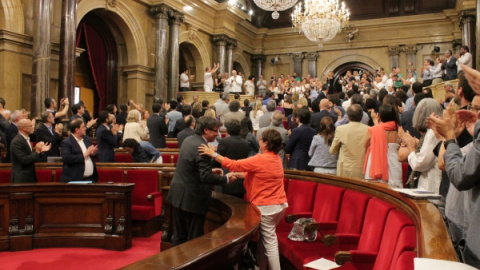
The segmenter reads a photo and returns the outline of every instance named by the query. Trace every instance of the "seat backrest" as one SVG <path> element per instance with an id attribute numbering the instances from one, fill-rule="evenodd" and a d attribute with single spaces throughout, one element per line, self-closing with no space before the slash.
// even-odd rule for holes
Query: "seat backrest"
<path id="1" fill-rule="evenodd" d="M 416 249 L 416 234 L 415 227 L 413 226 L 406 226 L 401 231 L 396 244 L 395 250 L 393 254 L 392 261 L 390 268 L 392 270 L 394 270 L 399 258 L 403 252 L 410 251 L 412 251 Z M 413 265 L 413 261 L 412 259 L 412 263 Z"/>
<path id="2" fill-rule="evenodd" d="M 161 154 L 163 163 L 172 163 L 173 161 L 172 155 L 169 153 L 163 153 Z"/>
<path id="3" fill-rule="evenodd" d="M 52 182 L 52 170 L 47 169 L 43 170 L 42 169 L 38 170 L 39 169 L 35 170 L 36 175 L 37 179 L 37 182 Z"/>
<path id="4" fill-rule="evenodd" d="M 178 148 L 178 141 L 167 141 L 166 143 L 166 147 L 169 148 Z"/>
<path id="5" fill-rule="evenodd" d="M 413 222 L 405 214 L 398 210 L 394 209 L 388 215 L 381 241 L 379 250 L 374 266 L 373 270 L 383 270 L 390 269 L 391 264 L 392 260 L 400 233 L 404 227 L 413 226 Z"/>
<path id="6" fill-rule="evenodd" d="M 132 155 L 128 153 L 115 153 L 115 162 L 120 163 L 133 163 L 134 161 Z"/>
<path id="7" fill-rule="evenodd" d="M 312 217 L 317 222 L 338 221 L 341 204 L 342 199 L 345 189 L 338 187 L 329 185 L 319 184 L 316 191 Z"/>
<path id="8" fill-rule="evenodd" d="M 401 253 L 396 263 L 394 264 L 392 269 L 395 270 L 414 270 L 414 258 L 417 257 L 417 253 L 414 251 L 405 251 Z"/>
<path id="9" fill-rule="evenodd" d="M 103 168 L 99 168 L 97 169 L 98 177 L 98 182 L 102 183 L 111 182 L 117 182 L 122 183 L 124 180 L 124 171 L 121 169 L 111 169 Z"/>
<path id="10" fill-rule="evenodd" d="M 160 191 L 158 190 L 159 180 L 158 171 L 154 170 L 127 170 L 126 182 L 135 184 L 132 194 L 132 205 L 150 205 L 151 203 L 147 200 L 147 196 L 152 193 Z"/>
<path id="11" fill-rule="evenodd" d="M 179 154 L 177 153 L 173 155 L 173 163 L 176 164 L 177 164 L 179 156 Z"/>
<path id="12" fill-rule="evenodd" d="M 11 183 L 11 170 L 0 170 L 0 183 Z"/>
<path id="13" fill-rule="evenodd" d="M 364 217 L 369 199 L 371 198 L 370 196 L 356 191 L 348 190 L 344 193 L 341 205 L 339 218 L 336 233 L 341 233 L 360 234 L 362 228 Z"/>
<path id="14" fill-rule="evenodd" d="M 369 201 L 365 215 L 363 227 L 360 237 L 358 245 L 357 250 L 366 251 L 378 252 L 378 251 L 389 212 L 395 208 L 393 206 L 377 198 L 373 198 Z"/>
<path id="15" fill-rule="evenodd" d="M 310 212 L 313 210 L 314 200 L 314 196 L 317 187 L 317 183 L 313 182 L 298 180 L 290 180 L 288 185 L 287 200 L 289 206 L 286 211 L 289 214 L 293 213 L 306 212 Z"/>
<path id="16" fill-rule="evenodd" d="M 61 174 L 62 176 L 63 169 L 56 169 L 55 172 L 55 182 L 60 182 Z"/>

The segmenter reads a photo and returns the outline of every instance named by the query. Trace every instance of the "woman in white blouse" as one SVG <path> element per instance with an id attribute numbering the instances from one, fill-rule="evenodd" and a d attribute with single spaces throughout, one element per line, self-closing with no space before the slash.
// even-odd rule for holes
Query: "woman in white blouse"
<path id="1" fill-rule="evenodd" d="M 130 110 L 127 117 L 127 122 L 125 126 L 124 131 L 123 139 L 131 138 L 139 142 L 143 139 L 147 137 L 147 133 L 145 124 L 144 122 L 140 122 L 140 112 L 137 110 Z"/>
<path id="2" fill-rule="evenodd" d="M 258 131 L 259 127 L 259 121 L 260 117 L 264 115 L 264 113 L 262 110 L 262 101 L 259 99 L 257 99 L 254 104 L 253 109 L 250 113 L 250 118 L 252 122 L 253 128 L 256 131 Z"/>
<path id="3" fill-rule="evenodd" d="M 403 146 L 399 151 L 399 160 L 403 159 L 402 157 L 408 156 L 408 162 L 412 169 L 412 173 L 408 180 L 418 181 L 418 188 L 438 194 L 441 180 L 441 172 L 438 167 L 437 158 L 434 154 L 433 151 L 438 142 L 433 130 L 427 127 L 426 119 L 433 113 L 442 116 L 444 111 L 436 99 L 428 98 L 424 98 L 417 106 L 413 118 L 413 127 L 420 131 L 421 137 L 418 141 L 408 133 L 405 133 L 399 130 L 399 135 L 403 142 Z"/>

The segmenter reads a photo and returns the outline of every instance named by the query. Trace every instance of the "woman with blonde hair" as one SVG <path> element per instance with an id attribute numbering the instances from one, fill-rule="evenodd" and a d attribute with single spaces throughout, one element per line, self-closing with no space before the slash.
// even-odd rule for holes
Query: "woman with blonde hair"
<path id="1" fill-rule="evenodd" d="M 250 118 L 252 122 L 253 128 L 256 131 L 258 131 L 259 127 L 259 121 L 260 117 L 264 115 L 264 113 L 262 110 L 262 101 L 259 99 L 257 99 L 254 104 L 253 109 L 250 113 Z"/>
<path id="2" fill-rule="evenodd" d="M 138 110 L 134 109 L 130 110 L 127 116 L 127 122 L 124 129 L 124 133 L 123 138 L 124 140 L 130 138 L 134 139 L 138 142 L 147 137 L 147 133 L 145 124 L 146 123 L 142 122 L 139 123 L 140 117 L 140 113 Z"/>

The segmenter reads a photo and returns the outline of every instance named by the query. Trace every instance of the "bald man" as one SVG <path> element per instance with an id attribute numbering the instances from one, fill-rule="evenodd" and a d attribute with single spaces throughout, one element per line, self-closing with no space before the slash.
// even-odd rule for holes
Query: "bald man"
<path id="1" fill-rule="evenodd" d="M 326 98 L 321 100 L 320 101 L 319 107 L 320 111 L 312 114 L 311 120 L 310 122 L 310 126 L 318 132 L 317 127 L 318 127 L 323 117 L 331 117 L 334 124 L 337 121 L 338 117 L 337 115 L 332 115 L 331 110 L 333 104 Z"/>
<path id="2" fill-rule="evenodd" d="M 35 167 L 34 163 L 42 160 L 43 153 L 49 151 L 52 145 L 42 142 L 38 142 L 34 148 L 31 147 L 29 136 L 34 130 L 34 120 L 22 119 L 18 123 L 18 134 L 15 136 L 10 145 L 10 149 L 12 162 L 12 166 L 11 183 L 35 183 L 36 181 Z"/>

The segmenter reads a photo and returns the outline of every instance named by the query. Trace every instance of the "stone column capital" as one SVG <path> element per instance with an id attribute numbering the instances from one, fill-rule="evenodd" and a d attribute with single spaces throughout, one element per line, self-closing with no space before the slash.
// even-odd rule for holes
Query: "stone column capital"
<path id="1" fill-rule="evenodd" d="M 235 39 L 229 38 L 227 42 L 228 48 L 233 50 L 233 49 L 237 47 L 237 41 Z"/>
<path id="2" fill-rule="evenodd" d="M 310 61 L 316 61 L 318 59 L 319 55 L 317 52 L 308 52 L 310 53 L 306 53 L 305 57 Z"/>
<path id="3" fill-rule="evenodd" d="M 463 10 L 460 12 L 459 19 L 459 28 L 462 29 L 465 24 L 471 23 L 475 23 L 476 21 L 476 11 L 475 9 L 472 9 L 468 10 Z"/>
<path id="4" fill-rule="evenodd" d="M 291 55 L 293 60 L 296 61 L 303 61 L 304 57 L 305 59 L 305 54 L 303 53 L 292 53 Z"/>
<path id="5" fill-rule="evenodd" d="M 170 9 L 168 13 L 169 15 L 169 22 L 171 25 L 175 24 L 179 25 L 180 23 L 184 22 L 184 14 L 181 13 L 175 10 L 171 9 Z"/>
<path id="6" fill-rule="evenodd" d="M 456 39 L 452 41 L 452 46 L 454 50 L 458 50 L 459 47 L 463 45 L 462 43 L 462 39 Z"/>
<path id="7" fill-rule="evenodd" d="M 266 61 L 266 56 L 262 54 L 255 54 L 257 55 L 252 55 L 252 61 L 258 62 L 262 63 Z"/>
<path id="8" fill-rule="evenodd" d="M 415 45 L 406 45 L 403 49 L 404 52 L 408 55 L 415 55 L 418 51 L 418 47 Z"/>
<path id="9" fill-rule="evenodd" d="M 402 49 L 398 46 L 394 46 L 396 47 L 388 47 L 387 50 L 389 56 L 398 56 L 400 54 L 401 50 Z"/>
<path id="10" fill-rule="evenodd" d="M 148 10 L 149 14 L 153 16 L 158 19 L 168 19 L 168 13 L 172 9 L 164 4 L 160 4 L 160 5 L 153 6 Z"/>
<path id="11" fill-rule="evenodd" d="M 230 38 L 226 35 L 222 34 L 220 35 L 216 35 L 212 36 L 212 42 L 213 42 L 218 46 L 226 46 Z"/>

